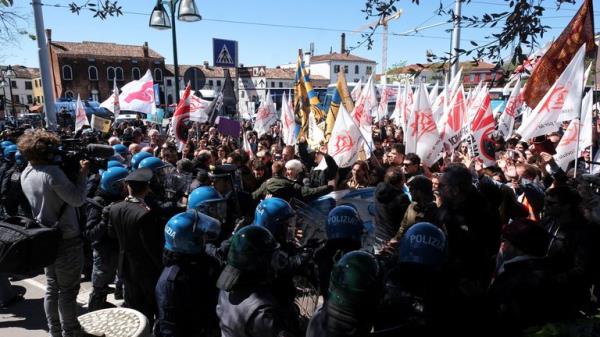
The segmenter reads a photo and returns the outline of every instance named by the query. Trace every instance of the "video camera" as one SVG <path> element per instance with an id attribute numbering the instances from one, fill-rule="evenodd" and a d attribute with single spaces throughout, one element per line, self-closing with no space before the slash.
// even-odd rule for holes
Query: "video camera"
<path id="1" fill-rule="evenodd" d="M 62 144 L 57 151 L 57 160 L 62 169 L 71 181 L 76 181 L 79 173 L 81 159 L 90 161 L 90 173 L 97 173 L 101 169 L 106 171 L 108 159 L 114 156 L 115 153 L 113 148 L 109 145 L 90 143 L 86 143 L 80 139 L 61 139 Z"/>

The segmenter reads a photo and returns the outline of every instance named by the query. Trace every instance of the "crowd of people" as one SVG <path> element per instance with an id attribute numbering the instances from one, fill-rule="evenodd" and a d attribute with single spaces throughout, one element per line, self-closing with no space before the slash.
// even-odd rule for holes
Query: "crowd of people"
<path id="1" fill-rule="evenodd" d="M 146 315 L 157 337 L 192 336 L 419 336 L 448 334 L 466 336 L 516 336 L 549 323 L 573 322 L 595 316 L 600 275 L 600 177 L 591 173 L 590 153 L 597 150 L 598 138 L 565 173 L 551 157 L 564 129 L 534 140 L 493 138 L 496 165 L 487 167 L 471 156 L 467 142 L 448 152 L 432 167 L 423 166 L 418 155 L 404 151 L 402 130 L 386 119 L 373 126 L 373 150 L 348 167 L 339 168 L 324 146 L 312 150 L 302 136 L 295 145 L 284 145 L 278 124 L 260 138 L 247 122 L 242 129 L 251 150 L 243 151 L 242 139 L 221 134 L 215 125 L 193 123 L 187 143 L 179 144 L 151 124 L 138 121 L 115 126 L 110 135 L 87 130 L 50 132 L 42 129 L 6 130 L 2 136 L 1 196 L 3 214 L 31 216 L 47 227 L 57 224 L 63 236 L 56 261 L 44 269 L 47 285 L 44 305 L 50 336 L 85 336 L 77 320 L 77 299 L 82 273 L 90 273 L 93 289 L 88 302 L 89 312 L 114 306 L 106 300 L 111 291 L 129 307 Z M 334 191 L 373 189 L 373 226 L 369 228 L 355 205 L 334 203 L 320 222 L 301 217 L 298 209 Z M 76 172 L 65 172 L 64 138 L 113 146 L 114 153 L 98 170 L 93 159 L 81 156 Z M 0 302 L 7 305 L 18 295 L 12 293 L 7 275 L 0 275 Z M 320 297 L 312 313 L 298 303 L 307 296 Z M 298 276 L 310 281 L 314 295 L 298 288 Z M 311 228 L 316 223 L 324 223 L 326 228 Z"/>

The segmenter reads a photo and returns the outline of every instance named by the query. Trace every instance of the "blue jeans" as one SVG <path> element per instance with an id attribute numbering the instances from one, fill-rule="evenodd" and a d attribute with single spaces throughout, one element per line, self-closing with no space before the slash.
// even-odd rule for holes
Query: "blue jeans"
<path id="1" fill-rule="evenodd" d="M 84 261 L 82 240 L 78 237 L 63 240 L 59 247 L 57 257 L 53 264 L 45 268 L 45 273 L 47 280 L 47 288 L 44 300 L 44 307 L 51 337 L 70 337 L 75 336 L 80 331 L 80 327 L 77 317 L 77 297 L 80 287 L 80 280 Z"/>
<path id="2" fill-rule="evenodd" d="M 118 261 L 118 246 L 104 243 L 100 243 L 93 246 L 93 260 L 92 281 L 93 289 L 89 299 L 88 310 L 91 311 L 102 309 L 105 307 L 107 295 L 109 291 L 109 284 L 115 281 L 115 278 Z"/>

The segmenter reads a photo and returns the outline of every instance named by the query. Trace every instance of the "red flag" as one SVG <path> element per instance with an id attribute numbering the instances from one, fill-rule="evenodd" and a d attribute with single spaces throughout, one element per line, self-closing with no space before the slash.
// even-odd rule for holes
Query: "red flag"
<path id="1" fill-rule="evenodd" d="M 187 122 L 189 121 L 190 113 L 190 104 L 189 99 L 191 91 L 190 83 L 188 83 L 186 87 L 185 91 L 178 104 L 171 120 L 171 131 L 177 140 L 183 143 L 187 143 L 187 135 L 188 129 Z"/>

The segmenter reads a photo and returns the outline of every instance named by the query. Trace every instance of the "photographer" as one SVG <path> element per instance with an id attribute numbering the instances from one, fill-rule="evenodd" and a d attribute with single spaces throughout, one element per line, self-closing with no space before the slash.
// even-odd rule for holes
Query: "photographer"
<path id="1" fill-rule="evenodd" d="M 83 205 L 86 200 L 85 194 L 86 178 L 89 168 L 89 162 L 84 160 L 80 162 L 79 176 L 75 184 L 68 179 L 66 174 L 54 160 L 60 142 L 58 137 L 54 134 L 44 130 L 37 130 L 31 133 L 27 133 L 20 137 L 18 143 L 19 150 L 29 160 L 29 164 L 23 171 L 21 177 L 22 189 L 31 206 L 33 217 L 45 226 L 51 227 L 56 225 L 62 233 L 62 237 L 55 262 L 45 268 L 45 275 L 47 279 L 47 288 L 44 300 L 45 311 L 51 336 L 81 336 L 80 327 L 77 318 L 77 304 L 76 299 L 80 286 L 80 280 L 83 264 L 83 253 L 77 216 L 75 208 Z"/>

